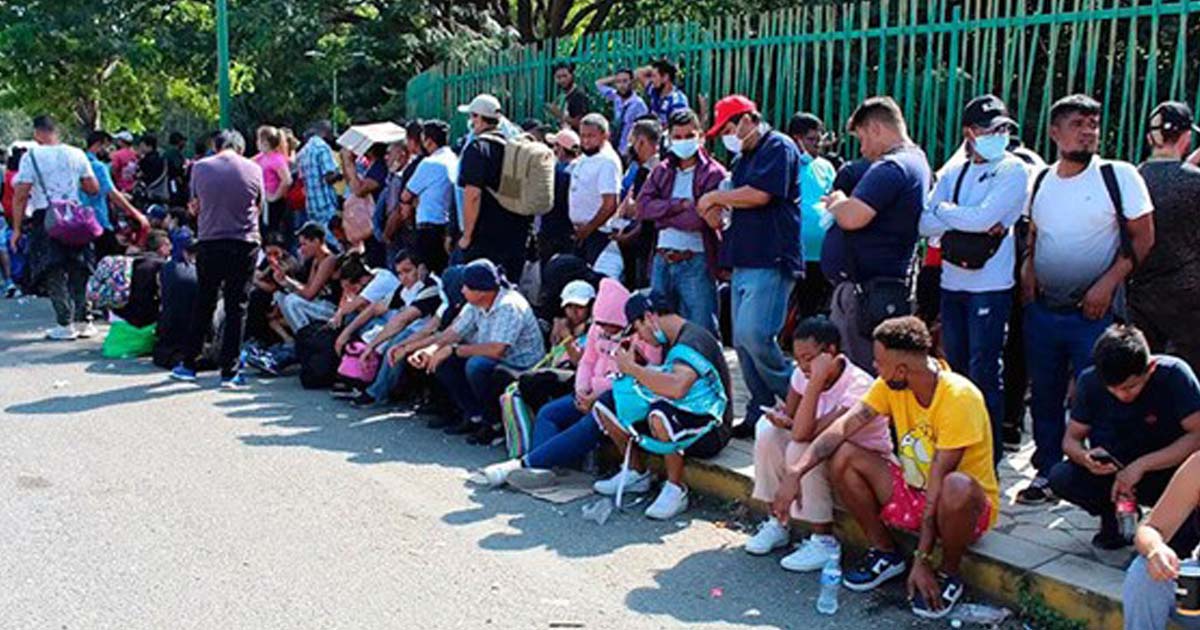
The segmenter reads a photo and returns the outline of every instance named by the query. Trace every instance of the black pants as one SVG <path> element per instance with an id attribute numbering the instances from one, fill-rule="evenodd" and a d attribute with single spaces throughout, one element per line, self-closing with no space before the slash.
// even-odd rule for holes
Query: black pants
<path id="1" fill-rule="evenodd" d="M 198 285 L 197 298 L 187 342 L 185 365 L 193 370 L 213 318 L 219 297 L 224 299 L 225 325 L 218 364 L 223 378 L 231 377 L 237 372 L 245 315 L 258 248 L 258 243 L 228 239 L 203 241 L 198 244 L 196 261 Z"/>
<path id="2" fill-rule="evenodd" d="M 590 266 L 594 266 L 595 262 L 611 241 L 610 235 L 608 233 L 596 230 L 581 242 L 577 242 L 577 254 Z"/>
<path id="3" fill-rule="evenodd" d="M 447 266 L 448 258 L 445 245 L 446 227 L 441 225 L 430 225 L 422 224 L 416 228 L 412 236 L 413 248 L 432 273 L 441 274 Z"/>
<path id="4" fill-rule="evenodd" d="M 1110 497 L 1115 475 L 1098 476 L 1071 461 L 1063 461 L 1053 467 L 1049 476 L 1050 488 L 1059 497 L 1083 509 L 1092 515 L 1100 517 L 1102 527 L 1114 532 L 1116 527 L 1115 506 Z M 1148 472 L 1135 487 L 1138 503 L 1144 506 L 1150 506 L 1157 502 L 1167 487 L 1175 469 Z M 1200 541 L 1200 515 L 1195 510 L 1168 544 L 1182 557 L 1189 556 Z"/>

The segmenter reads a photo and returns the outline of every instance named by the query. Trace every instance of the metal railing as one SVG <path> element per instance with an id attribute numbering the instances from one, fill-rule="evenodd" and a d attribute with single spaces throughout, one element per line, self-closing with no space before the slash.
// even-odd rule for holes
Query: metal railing
<path id="1" fill-rule="evenodd" d="M 545 118 L 543 105 L 555 96 L 551 67 L 560 60 L 576 62 L 578 80 L 589 91 L 595 78 L 657 58 L 669 58 L 681 66 L 680 86 L 695 106 L 700 94 L 710 102 L 729 93 L 742 93 L 756 100 L 772 124 L 783 125 L 794 111 L 812 111 L 834 128 L 840 128 L 858 102 L 873 94 L 891 94 L 902 105 L 914 139 L 939 163 L 957 146 L 962 105 L 973 96 L 992 92 L 1005 100 L 1022 127 L 1022 136 L 1034 149 L 1050 157 L 1047 127 L 1050 104 L 1072 91 L 1091 94 L 1104 104 L 1104 154 L 1134 160 L 1143 156 L 1146 118 L 1156 103 L 1169 97 L 1200 105 L 1200 0 L 956 0 L 885 0 L 798 7 L 759 15 L 717 17 L 706 23 L 667 24 L 603 32 L 568 40 L 557 40 L 501 51 L 472 62 L 446 62 L 409 80 L 406 95 L 409 116 L 450 118 L 457 131 L 466 123 L 452 109 L 482 91 L 498 95 L 511 119 Z"/>

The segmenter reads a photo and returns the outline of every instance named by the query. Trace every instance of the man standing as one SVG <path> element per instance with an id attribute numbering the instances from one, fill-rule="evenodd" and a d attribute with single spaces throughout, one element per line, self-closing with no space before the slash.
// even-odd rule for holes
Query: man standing
<path id="1" fill-rule="evenodd" d="M 423 122 L 421 140 L 426 157 L 422 159 L 409 179 L 401 198 L 403 204 L 412 204 L 416 199 L 415 220 L 416 228 L 413 237 L 414 252 L 427 266 L 430 271 L 440 274 L 447 264 L 448 254 L 445 247 L 447 228 L 454 203 L 454 183 L 458 177 L 458 158 L 448 146 L 449 125 L 440 119 Z"/>
<path id="2" fill-rule="evenodd" d="M 85 193 L 81 194 L 81 201 L 93 210 L 104 231 L 94 244 L 97 257 L 101 258 L 105 256 L 126 253 L 124 249 L 117 240 L 110 216 L 110 204 L 120 209 L 132 221 L 138 224 L 138 234 L 148 234 L 150 229 L 149 221 L 139 210 L 132 205 L 126 196 L 116 189 L 105 161 L 109 156 L 108 152 L 111 136 L 103 131 L 92 131 L 87 138 L 87 150 L 86 155 L 98 182 L 99 190 L 95 195 Z"/>
<path id="3" fill-rule="evenodd" d="M 508 279 L 519 279 L 523 268 L 533 218 L 517 215 L 503 208 L 491 191 L 499 188 L 505 152 L 505 140 L 498 130 L 503 116 L 499 101 L 492 95 L 480 94 L 468 104 L 459 106 L 458 112 L 468 114 L 474 139 L 469 142 L 460 156 L 457 185 L 463 188 L 461 235 L 457 244 L 466 262 L 485 257 L 499 265 Z"/>
<path id="4" fill-rule="evenodd" d="M 647 67 L 638 70 L 638 79 L 644 85 L 649 104 L 650 113 L 656 116 L 663 127 L 668 125 L 671 114 L 675 111 L 688 108 L 689 104 L 687 97 L 675 85 L 678 73 L 678 67 L 667 59 L 655 60 Z"/>
<path id="5" fill-rule="evenodd" d="M 245 380 L 240 370 L 239 359 L 246 307 L 259 245 L 258 220 L 265 195 L 262 171 L 256 163 L 243 157 L 245 141 L 242 135 L 233 129 L 220 132 L 215 141 L 216 154 L 193 164 L 191 180 L 192 198 L 190 209 L 197 218 L 198 228 L 197 263 L 198 292 L 183 362 L 172 371 L 173 380 L 196 381 L 196 362 L 212 321 L 218 298 L 223 298 L 225 319 L 218 362 L 223 390 L 244 388 Z"/>
<path id="6" fill-rule="evenodd" d="M 825 130 L 823 121 L 814 114 L 801 112 L 794 115 L 788 123 L 787 133 L 801 150 L 800 168 L 801 214 L 801 231 L 805 261 L 805 280 L 797 285 L 797 295 L 803 316 L 811 316 L 826 311 L 832 289 L 820 270 L 821 253 L 826 231 L 832 223 L 832 218 L 825 209 L 824 198 L 832 189 L 837 173 L 833 164 L 822 155 Z"/>
<path id="7" fill-rule="evenodd" d="M 1130 278 L 1129 307 L 1132 321 L 1144 331 L 1154 352 L 1161 352 L 1168 347 L 1195 369 L 1200 369 L 1200 328 L 1195 325 L 1195 314 L 1200 311 L 1200 231 L 1196 230 L 1197 202 L 1200 197 L 1200 168 L 1183 160 L 1191 146 L 1192 132 L 1196 128 L 1190 108 L 1182 102 L 1166 102 L 1159 105 L 1151 115 L 1147 139 L 1152 151 L 1150 158 L 1139 167 L 1154 206 L 1155 242 L 1144 262 L 1136 268 Z"/>
<path id="8" fill-rule="evenodd" d="M 1001 99 L 988 94 L 972 100 L 965 108 L 962 117 L 967 159 L 948 168 L 939 179 L 919 222 L 921 236 L 941 238 L 942 260 L 940 313 L 945 355 L 953 370 L 968 376 L 985 395 L 994 441 L 993 452 L 998 461 L 1003 451 L 1001 424 L 1004 417 L 1004 397 L 1002 385 L 1002 360 L 1006 328 L 1011 307 L 1016 248 L 1013 227 L 1024 209 L 1029 174 L 1023 161 L 1006 150 L 1009 143 L 1009 129 L 1013 124 Z"/>
<path id="9" fill-rule="evenodd" d="M 920 216 L 923 210 L 932 177 L 925 153 L 911 141 L 900 107 L 889 97 L 870 97 L 852 113 L 847 125 L 848 131 L 859 139 L 862 156 L 871 163 L 849 196 L 836 189 L 826 199 L 827 209 L 833 216 L 844 236 L 842 280 L 835 285 L 830 317 L 840 330 L 847 355 L 859 366 L 873 365 L 871 335 L 873 329 L 882 319 L 911 312 L 909 281 Z"/>
<path id="10" fill-rule="evenodd" d="M 602 115 L 593 113 L 584 117 L 581 124 L 581 145 L 584 156 L 572 167 L 569 200 L 569 215 L 575 230 L 575 240 L 581 257 L 591 265 L 595 265 L 603 252 L 610 247 L 616 255 L 616 260 L 620 260 L 619 249 L 612 241 L 609 221 L 617 211 L 619 194 L 621 189 L 621 161 L 609 143 L 608 122 Z M 601 273 L 619 279 L 621 269 L 596 269 Z"/>
<path id="11" fill-rule="evenodd" d="M 551 116 L 563 126 L 579 131 L 582 118 L 588 113 L 589 105 L 587 96 L 575 81 L 575 63 L 561 62 L 554 66 L 553 74 L 555 82 L 561 91 L 561 94 L 555 103 L 547 104 L 547 109 Z"/>
<path id="12" fill-rule="evenodd" d="M 577 133 L 569 129 L 548 135 L 546 140 L 551 145 L 556 157 L 553 209 L 542 217 L 538 228 L 536 248 L 543 272 L 550 261 L 556 254 L 574 252 L 574 229 L 569 216 L 569 194 L 571 183 L 571 171 L 581 155 L 580 139 Z"/>
<path id="13" fill-rule="evenodd" d="M 177 131 L 172 131 L 169 136 L 168 146 L 163 152 L 163 157 L 167 165 L 171 207 L 182 207 L 186 205 L 188 192 L 186 186 L 186 160 L 183 153 L 187 138 Z"/>
<path id="14" fill-rule="evenodd" d="M 136 202 L 144 206 L 152 204 L 167 204 L 169 200 L 169 182 L 166 162 L 159 152 L 157 136 L 147 133 L 140 138 L 138 150 L 138 169 L 134 192 Z"/>
<path id="15" fill-rule="evenodd" d="M 708 192 L 697 201 L 697 210 L 714 230 L 724 229 L 719 266 L 732 269 L 733 341 L 750 395 L 744 421 L 735 430 L 736 437 L 751 437 L 763 407 L 770 407 L 786 396 L 791 367 L 776 340 L 786 315 L 787 299 L 797 278 L 804 276 L 800 228 L 799 191 L 800 151 L 789 137 L 770 128 L 763 120 L 754 102 L 744 96 L 734 94 L 719 101 L 715 108 L 715 123 L 706 135 L 711 138 L 720 135 L 727 150 L 737 156 L 732 166 L 731 189 Z M 731 215 L 725 229 L 725 215 Z"/>
<path id="16" fill-rule="evenodd" d="M 306 222 L 314 222 L 328 229 L 329 222 L 340 209 L 340 203 L 333 185 L 342 178 L 342 173 L 335 161 L 331 144 L 333 131 L 329 121 L 317 121 L 308 132 L 308 139 L 296 157 L 300 175 L 304 181 L 306 200 Z"/>
<path id="17" fill-rule="evenodd" d="M 76 148 L 60 143 L 56 121 L 48 115 L 41 115 L 33 119 L 35 147 L 30 147 L 22 157 L 14 181 L 13 211 L 10 244 L 15 252 L 25 227 L 29 232 L 28 250 L 31 257 L 27 273 L 34 286 L 41 285 L 50 299 L 55 312 L 57 327 L 47 330 L 46 337 L 52 340 L 69 340 L 94 336 L 97 332 L 89 317 L 85 292 L 93 257 L 92 244 L 74 248 L 50 238 L 45 229 L 45 215 L 53 201 L 81 202 L 81 192 L 92 195 L 100 193 L 99 185 L 85 154 Z"/>
<path id="18" fill-rule="evenodd" d="M 1059 160 L 1036 177 L 1030 196 L 1030 238 L 1021 278 L 1025 315 L 1026 353 L 1031 381 L 1031 414 L 1036 450 L 1031 461 L 1038 472 L 1031 485 L 1019 492 L 1016 500 L 1030 505 L 1050 501 L 1048 482 L 1051 468 L 1063 459 L 1064 411 L 1071 374 L 1077 379 L 1090 364 L 1093 345 L 1114 319 L 1114 304 L 1127 276 L 1146 256 L 1154 242 L 1153 206 L 1144 182 L 1132 164 L 1102 160 L 1096 154 L 1099 142 L 1101 105 L 1092 98 L 1079 94 L 1061 98 L 1050 110 L 1050 136 L 1058 148 Z"/>
<path id="19" fill-rule="evenodd" d="M 658 232 L 651 272 L 651 287 L 655 293 L 663 296 L 671 310 L 716 335 L 718 330 L 716 281 L 718 242 L 715 231 L 704 222 L 697 210 L 696 201 L 708 193 L 717 189 L 728 174 L 724 167 L 710 156 L 703 147 L 702 131 L 697 115 L 688 108 L 671 114 L 669 156 L 652 171 L 637 199 L 638 219 L 654 222 Z"/>
<path id="20" fill-rule="evenodd" d="M 118 149 L 111 154 L 111 173 L 118 190 L 124 194 L 131 194 L 136 183 L 137 161 L 137 153 L 134 147 L 134 138 L 131 132 L 127 130 L 121 130 L 114 136 Z"/>
<path id="21" fill-rule="evenodd" d="M 622 156 L 626 155 L 629 147 L 629 137 L 635 122 L 650 112 L 643 98 L 633 89 L 633 70 L 626 68 L 621 68 L 613 75 L 596 80 L 595 86 L 600 95 L 612 104 L 614 132 L 612 135 L 618 154 Z"/>
<path id="22" fill-rule="evenodd" d="M 629 160 L 621 185 L 621 198 L 617 214 L 610 224 L 623 261 L 622 283 L 636 289 L 648 287 L 650 256 L 654 236 L 652 226 L 642 222 L 633 220 L 636 216 L 636 201 L 650 173 L 660 162 L 660 153 L 663 131 L 657 121 L 649 117 L 635 122 L 631 137 Z"/>

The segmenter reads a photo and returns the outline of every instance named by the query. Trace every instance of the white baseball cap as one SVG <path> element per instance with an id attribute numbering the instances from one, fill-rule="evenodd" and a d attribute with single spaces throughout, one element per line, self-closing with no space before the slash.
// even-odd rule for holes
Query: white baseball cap
<path id="1" fill-rule="evenodd" d="M 134 143 L 134 137 L 130 131 L 124 130 L 126 131 L 121 131 L 113 135 L 114 140 L 120 140 L 129 143 Z"/>
<path id="2" fill-rule="evenodd" d="M 586 306 L 592 302 L 596 296 L 596 290 L 592 285 L 583 280 L 576 280 L 567 284 L 564 288 L 561 294 L 562 306 L 573 305 L 582 306 Z"/>
<path id="3" fill-rule="evenodd" d="M 480 94 L 473 99 L 469 104 L 458 106 L 457 110 L 462 113 L 478 115 L 483 117 L 497 119 L 502 116 L 502 112 L 500 102 L 495 96 L 488 94 Z"/>

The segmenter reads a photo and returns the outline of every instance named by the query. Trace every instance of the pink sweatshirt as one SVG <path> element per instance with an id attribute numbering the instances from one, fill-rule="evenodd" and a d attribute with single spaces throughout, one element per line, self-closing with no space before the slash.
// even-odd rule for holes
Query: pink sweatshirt
<path id="1" fill-rule="evenodd" d="M 576 373 L 575 392 L 597 394 L 611 390 L 612 382 L 610 376 L 619 374 L 616 361 L 612 354 L 619 345 L 619 338 L 610 338 L 599 324 L 613 324 L 623 328 L 627 326 L 623 308 L 631 293 L 617 280 L 606 278 L 601 280 L 593 309 L 593 323 L 588 331 L 583 355 Z M 633 343 L 650 364 L 661 363 L 662 350 L 639 339 Z"/>

